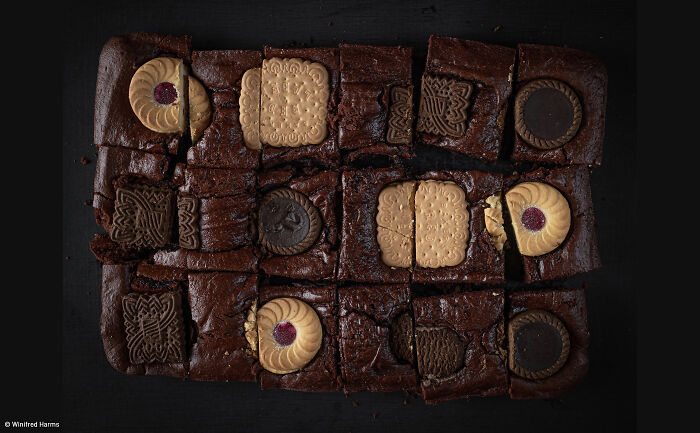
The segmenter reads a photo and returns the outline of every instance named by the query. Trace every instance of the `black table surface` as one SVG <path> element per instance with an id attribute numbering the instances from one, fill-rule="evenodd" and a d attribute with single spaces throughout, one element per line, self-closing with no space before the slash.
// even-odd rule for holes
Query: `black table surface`
<path id="1" fill-rule="evenodd" d="M 73 432 L 216 432 L 321 431 L 325 432 L 454 431 L 623 432 L 635 426 L 635 361 L 634 290 L 626 275 L 632 272 L 634 263 L 628 249 L 632 239 L 630 191 L 635 181 L 635 48 L 634 3 L 629 1 L 423 1 L 337 1 L 243 2 L 170 0 L 158 1 L 80 3 L 65 26 L 63 50 L 62 130 L 63 223 L 62 404 L 61 427 Z M 276 390 L 260 391 L 256 384 L 196 382 L 164 377 L 127 376 L 112 369 L 104 354 L 99 329 L 101 267 L 87 247 L 97 228 L 91 206 L 85 204 L 92 196 L 96 151 L 93 141 L 93 116 L 96 74 L 100 50 L 110 36 L 138 31 L 192 35 L 194 49 L 262 49 L 263 45 L 280 46 L 292 41 L 310 46 L 332 46 L 342 42 L 414 46 L 414 77 L 422 73 L 430 33 L 513 46 L 520 42 L 570 46 L 595 53 L 607 66 L 609 78 L 606 130 L 603 164 L 592 172 L 592 188 L 602 269 L 556 283 L 558 287 L 587 287 L 590 334 L 590 370 L 582 386 L 558 399 L 522 401 L 501 397 L 453 401 L 436 406 L 426 406 L 420 397 L 399 393 L 306 393 Z M 422 168 L 482 168 L 508 172 L 511 165 L 502 162 L 489 166 L 439 150 L 420 147 L 414 164 Z M 512 141 L 512 130 L 506 130 L 506 145 Z"/>

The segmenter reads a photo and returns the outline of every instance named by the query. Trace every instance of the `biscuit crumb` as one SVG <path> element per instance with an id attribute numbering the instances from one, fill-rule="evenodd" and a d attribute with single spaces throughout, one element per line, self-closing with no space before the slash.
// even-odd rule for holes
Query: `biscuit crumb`
<path id="1" fill-rule="evenodd" d="M 502 25 L 500 24 L 496 26 L 495 26 L 493 30 L 493 32 L 497 32 L 502 29 Z"/>
<path id="2" fill-rule="evenodd" d="M 83 165 L 87 165 L 90 161 L 89 159 L 84 156 L 82 158 L 81 156 L 80 163 Z"/>

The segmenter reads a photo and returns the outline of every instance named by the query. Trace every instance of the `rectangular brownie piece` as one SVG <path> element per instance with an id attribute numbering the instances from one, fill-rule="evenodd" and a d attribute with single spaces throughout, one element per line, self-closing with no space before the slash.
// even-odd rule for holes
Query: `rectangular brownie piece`
<path id="1" fill-rule="evenodd" d="M 416 350 L 418 369 L 421 379 L 422 394 L 427 404 L 434 404 L 455 399 L 476 396 L 492 396 L 503 395 L 508 392 L 508 374 L 506 366 L 506 351 L 504 327 L 504 290 L 488 290 L 412 299 L 415 324 Z"/>
<path id="2" fill-rule="evenodd" d="M 295 283 L 287 286 L 268 286 L 260 288 L 260 308 L 273 299 L 283 297 L 289 297 L 298 299 L 311 306 L 318 316 L 321 323 L 323 335 L 320 348 L 312 360 L 298 371 L 285 374 L 278 374 L 265 370 L 258 362 L 257 367 L 260 371 L 260 385 L 262 390 L 275 388 L 308 392 L 331 392 L 339 390 L 341 386 L 337 363 L 338 337 L 338 325 L 337 320 L 338 308 L 335 285 L 326 286 L 309 283 Z"/>
<path id="3" fill-rule="evenodd" d="M 604 135 L 607 94 L 607 72 L 603 63 L 590 53 L 572 48 L 527 44 L 518 44 L 518 65 L 515 84 L 516 90 L 515 115 L 516 127 L 514 147 L 510 160 L 517 162 L 533 162 L 564 165 L 581 164 L 598 167 L 602 161 L 602 152 Z M 577 100 L 580 107 L 578 128 L 570 132 L 574 134 L 571 138 L 561 130 L 541 129 L 546 125 L 534 123 L 533 116 L 524 112 L 527 95 L 534 95 L 533 86 L 556 89 L 568 98 L 572 97 Z M 562 118 L 560 122 L 565 125 L 573 121 L 576 114 L 572 111 L 566 119 Z M 547 135 L 549 140 L 539 141 Z M 532 128 L 526 127 L 529 119 Z M 520 125 L 517 119 L 522 119 Z M 565 111 L 559 108 L 559 112 Z"/>
<path id="4" fill-rule="evenodd" d="M 259 68 L 262 62 L 262 52 L 245 50 L 217 50 L 213 51 L 193 51 L 192 56 L 192 74 L 203 84 L 209 95 L 212 111 L 212 120 L 199 140 L 192 145 L 187 154 L 188 167 L 255 169 L 259 166 L 260 150 L 248 147 L 244 142 L 240 121 L 240 113 L 239 100 L 241 93 L 243 73 L 252 68 Z"/>
<path id="5" fill-rule="evenodd" d="M 260 222 L 259 214 L 255 221 L 258 226 L 258 240 L 261 251 L 260 267 L 265 274 L 316 281 L 331 281 L 335 279 L 338 254 L 338 220 L 337 209 L 339 176 L 337 172 L 312 169 L 303 169 L 287 166 L 272 170 L 266 170 L 258 173 L 258 203 L 262 203 L 268 193 L 282 189 L 288 189 L 305 197 L 318 212 L 320 218 L 317 238 L 304 251 L 284 254 L 273 251 L 262 243 L 262 230 L 259 226 Z M 290 248 L 296 248 L 301 242 L 295 244 Z M 310 226 L 308 231 L 314 231 Z M 265 211 L 261 207 L 260 212 Z"/>
<path id="6" fill-rule="evenodd" d="M 526 173 L 510 177 L 505 181 L 509 189 L 522 182 L 541 182 L 555 187 L 566 199 L 570 208 L 571 222 L 568 234 L 560 246 L 548 253 L 537 256 L 528 256 L 522 255 L 523 277 L 525 283 L 563 278 L 597 269 L 601 266 L 600 258 L 598 252 L 594 213 L 590 185 L 590 172 L 588 167 L 581 165 L 549 169 L 542 168 Z M 509 211 L 507 218 L 511 219 Z"/>
<path id="7" fill-rule="evenodd" d="M 406 390 L 417 390 L 418 384 L 415 357 L 413 333 L 413 322 L 409 287 L 405 285 L 377 285 L 373 286 L 349 286 L 338 289 L 339 314 L 339 341 L 340 365 L 345 392 L 358 392 L 362 391 L 387 392 Z"/>
<path id="8" fill-rule="evenodd" d="M 384 263 L 377 239 L 377 207 L 380 193 L 389 184 L 410 179 L 403 168 L 386 168 L 380 169 L 369 168 L 361 170 L 347 171 L 342 172 L 342 190 L 343 194 L 342 203 L 343 214 L 340 253 L 338 268 L 338 280 L 362 282 L 383 283 L 408 283 L 410 278 L 410 270 L 406 268 L 391 267 Z"/>
<path id="9" fill-rule="evenodd" d="M 505 260 L 503 251 L 498 249 L 492 240 L 493 234 L 487 231 L 485 210 L 493 207 L 486 201 L 491 197 L 500 201 L 500 194 L 503 187 L 503 175 L 496 173 L 490 173 L 473 170 L 469 171 L 429 171 L 417 177 L 420 181 L 429 179 L 454 182 L 465 192 L 469 214 L 469 236 L 464 260 L 457 265 L 434 268 L 422 267 L 415 263 L 412 275 L 412 282 L 421 283 L 452 282 L 475 283 L 499 283 L 504 281 Z M 450 233 L 443 233 L 445 237 Z"/>
<path id="10" fill-rule="evenodd" d="M 340 157 L 338 145 L 338 118 L 337 114 L 338 96 L 338 90 L 340 78 L 340 67 L 339 52 L 337 48 L 316 47 L 312 48 L 276 48 L 264 46 L 264 59 L 279 58 L 296 58 L 319 63 L 325 67 L 329 78 L 329 95 L 326 120 L 327 136 L 321 143 L 313 145 L 304 145 L 296 147 L 275 147 L 263 144 L 262 163 L 264 167 L 271 167 L 292 162 L 310 165 L 319 165 L 327 167 L 337 167 Z"/>
<path id="11" fill-rule="evenodd" d="M 191 37 L 149 33 L 134 33 L 112 37 L 106 42 L 101 52 L 99 61 L 96 88 L 94 128 L 94 143 L 99 146 L 110 145 L 164 154 L 176 154 L 183 139 L 182 133 L 159 133 L 151 130 L 142 124 L 132 109 L 129 97 L 129 90 L 132 77 L 139 67 L 156 57 L 172 57 L 181 58 L 187 65 L 191 60 Z"/>
<path id="12" fill-rule="evenodd" d="M 417 127 L 418 134 L 426 144 L 447 149 L 488 161 L 496 161 L 501 150 L 502 136 L 515 63 L 515 50 L 507 47 L 441 36 L 430 35 L 425 72 L 423 76 Z"/>
<path id="13" fill-rule="evenodd" d="M 397 46 L 377 46 L 346 44 L 340 44 L 340 103 L 338 107 L 339 122 L 338 143 L 348 162 L 365 155 L 401 156 L 407 158 L 412 157 L 413 101 L 412 70 L 412 48 Z"/>
<path id="14" fill-rule="evenodd" d="M 251 307 L 258 299 L 258 275 L 232 272 L 198 272 L 188 274 L 189 287 L 188 294 L 195 339 L 191 349 L 189 377 L 194 380 L 217 381 L 238 381 L 251 382 L 257 380 L 252 367 L 256 361 L 246 339 L 244 325 Z"/>
<path id="15" fill-rule="evenodd" d="M 568 337 L 568 355 L 558 370 L 553 373 L 549 372 L 543 376 L 527 377 L 532 373 L 526 369 L 513 371 L 513 364 L 510 365 L 510 397 L 516 399 L 540 399 L 556 397 L 569 392 L 582 382 L 587 373 L 589 364 L 588 355 L 589 337 L 585 291 L 581 289 L 560 289 L 556 290 L 521 291 L 508 294 L 507 315 L 509 334 L 515 317 L 524 312 L 545 312 L 553 314 L 565 327 Z M 513 347 L 509 347 L 510 357 L 514 356 Z M 530 321 L 536 321 L 537 317 L 533 316 Z"/>

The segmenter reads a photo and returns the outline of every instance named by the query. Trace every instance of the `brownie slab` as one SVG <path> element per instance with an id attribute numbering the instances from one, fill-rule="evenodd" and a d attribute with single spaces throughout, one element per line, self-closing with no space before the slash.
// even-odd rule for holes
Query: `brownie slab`
<path id="1" fill-rule="evenodd" d="M 257 380 L 252 368 L 255 362 L 244 334 L 244 325 L 249 309 L 258 298 L 257 275 L 231 272 L 199 272 L 188 274 L 189 288 L 188 293 L 192 320 L 196 337 L 191 349 L 190 370 L 189 377 L 194 380 L 217 381 L 236 381 L 251 382 Z"/>
<path id="2" fill-rule="evenodd" d="M 99 146 L 107 145 L 118 146 L 163 154 L 167 153 L 176 154 L 182 142 L 182 135 L 175 133 L 160 133 L 152 131 L 142 124 L 132 109 L 129 97 L 129 88 L 132 77 L 139 67 L 151 59 L 158 57 L 178 57 L 188 64 L 191 59 L 191 36 L 178 36 L 150 33 L 134 33 L 110 38 L 104 46 L 100 55 L 97 78 L 95 102 L 94 135 L 94 143 Z"/>
<path id="3" fill-rule="evenodd" d="M 410 180 L 403 168 L 393 168 L 377 169 L 369 168 L 355 171 L 343 171 L 342 176 L 342 208 L 343 212 L 341 242 L 338 269 L 338 280 L 349 281 L 379 283 L 408 283 L 410 278 L 410 270 L 403 268 L 397 268 L 388 266 L 383 262 L 379 245 L 377 241 L 377 224 L 376 219 L 378 198 L 382 189 L 393 182 Z"/>
<path id="4" fill-rule="evenodd" d="M 488 161 L 496 161 L 501 150 L 503 131 L 513 75 L 515 60 L 515 50 L 507 47 L 441 36 L 430 35 L 424 78 L 424 88 L 426 75 L 433 78 L 454 80 L 460 88 L 456 91 L 447 86 L 435 87 L 435 95 L 438 99 L 447 97 L 452 99 L 451 107 L 462 107 L 466 112 L 466 120 L 459 122 L 465 128 L 456 135 L 452 135 L 421 132 L 420 113 L 417 131 L 422 141 L 429 145 L 444 148 Z M 446 116 L 447 111 L 434 110 L 432 118 L 444 127 L 455 115 Z M 464 86 L 471 86 L 470 92 L 464 91 Z M 442 132 L 449 129 L 441 126 Z"/>
<path id="5" fill-rule="evenodd" d="M 304 145 L 296 147 L 275 147 L 263 144 L 262 159 L 262 165 L 267 168 L 293 162 L 308 165 L 330 167 L 336 167 L 339 163 L 340 157 L 338 145 L 338 90 L 340 79 L 340 67 L 339 52 L 337 48 L 276 48 L 264 46 L 264 59 L 279 58 L 297 58 L 323 64 L 329 76 L 329 95 L 326 120 L 327 136 L 321 143 L 317 144 Z"/>
<path id="6" fill-rule="evenodd" d="M 332 285 L 326 286 L 311 284 L 294 283 L 286 286 L 269 286 L 260 288 L 259 302 L 261 306 L 273 299 L 281 297 L 289 297 L 298 299 L 310 305 L 319 317 L 323 331 L 321 346 L 313 359 L 299 371 L 285 374 L 277 374 L 264 370 L 258 362 L 255 367 L 261 371 L 259 375 L 261 390 L 276 388 L 309 392 L 332 392 L 340 389 L 340 380 L 337 363 L 338 337 L 338 325 L 337 321 L 338 307 L 336 295 L 336 287 Z"/>
<path id="7" fill-rule="evenodd" d="M 455 282 L 474 283 L 499 283 L 504 281 L 505 258 L 503 252 L 496 249 L 486 228 L 484 210 L 491 206 L 485 202 L 488 197 L 500 193 L 503 187 L 503 178 L 501 174 L 476 171 L 429 171 L 416 178 L 424 181 L 429 179 L 454 182 L 465 192 L 469 211 L 469 236 L 464 260 L 456 266 L 448 266 L 436 268 L 425 268 L 415 263 L 412 274 L 412 281 L 418 283 Z"/>
<path id="8" fill-rule="evenodd" d="M 407 285 L 374 285 L 372 286 L 349 286 L 338 289 L 339 315 L 339 340 L 340 365 L 344 391 L 349 392 L 371 391 L 376 392 L 387 392 L 405 390 L 417 390 L 418 385 L 413 338 L 413 323 L 410 299 L 410 291 Z"/>
<path id="9" fill-rule="evenodd" d="M 200 140 L 193 144 L 187 153 L 187 162 L 189 167 L 255 169 L 259 166 L 260 150 L 248 148 L 244 143 L 240 120 L 239 99 L 241 92 L 241 79 L 246 70 L 260 67 L 262 60 L 262 52 L 245 50 L 217 50 L 213 51 L 193 51 L 192 56 L 192 74 L 200 80 L 209 93 L 213 111 L 211 124 L 206 128 Z"/>
<path id="10" fill-rule="evenodd" d="M 550 398 L 562 395 L 569 392 L 580 384 L 587 373 L 589 364 L 588 356 L 589 336 L 585 293 L 583 289 L 559 289 L 555 290 L 544 290 L 515 292 L 508 295 L 507 317 L 509 321 L 519 314 L 526 311 L 541 310 L 551 313 L 563 322 L 568 334 L 570 344 L 568 358 L 560 369 L 549 377 L 538 379 L 528 379 L 511 372 L 510 377 L 510 397 L 516 399 Z"/>
<path id="11" fill-rule="evenodd" d="M 427 404 L 434 404 L 455 399 L 476 396 L 493 396 L 506 394 L 508 390 L 508 374 L 505 362 L 506 354 L 504 331 L 504 290 L 487 290 L 457 294 L 412 299 L 415 323 L 416 351 L 419 372 L 421 376 L 421 388 L 423 397 Z"/>
<path id="12" fill-rule="evenodd" d="M 594 213 L 590 185 L 590 170 L 585 166 L 570 166 L 550 170 L 541 168 L 534 171 L 506 179 L 506 183 L 509 188 L 519 183 L 528 181 L 541 182 L 554 186 L 562 193 L 569 203 L 571 214 L 571 224 L 568 235 L 560 246 L 548 253 L 538 256 L 522 256 L 523 272 L 523 279 L 525 283 L 562 278 L 598 269 L 601 265 L 597 244 Z M 512 246 L 517 249 L 517 244 Z"/>
<path id="13" fill-rule="evenodd" d="M 569 48 L 529 44 L 518 44 L 518 65 L 516 77 L 516 94 L 529 83 L 539 79 L 557 80 L 572 88 L 581 106 L 581 122 L 575 135 L 563 145 L 552 149 L 539 149 L 525 141 L 517 131 L 511 160 L 518 162 L 535 162 L 564 165 L 581 164 L 598 167 L 602 161 L 602 151 L 604 135 L 607 94 L 607 71 L 601 61 L 591 54 L 580 50 Z"/>
<path id="14" fill-rule="evenodd" d="M 260 267 L 265 274 L 316 281 L 322 280 L 327 281 L 335 280 L 335 276 L 338 256 L 337 248 L 338 240 L 338 217 L 336 213 L 338 196 L 338 173 L 334 171 L 324 171 L 309 169 L 302 169 L 288 166 L 272 170 L 266 170 L 258 173 L 258 203 L 262 200 L 267 193 L 282 188 L 286 188 L 304 195 L 317 210 L 322 224 L 317 238 L 305 251 L 290 255 L 283 255 L 277 254 L 260 245 L 261 253 Z"/>
<path id="15" fill-rule="evenodd" d="M 349 162 L 360 156 L 373 155 L 401 156 L 407 158 L 412 156 L 413 102 L 412 69 L 412 48 L 397 46 L 375 46 L 348 44 L 340 44 L 340 102 L 338 108 L 339 121 L 338 142 L 340 148 Z"/>

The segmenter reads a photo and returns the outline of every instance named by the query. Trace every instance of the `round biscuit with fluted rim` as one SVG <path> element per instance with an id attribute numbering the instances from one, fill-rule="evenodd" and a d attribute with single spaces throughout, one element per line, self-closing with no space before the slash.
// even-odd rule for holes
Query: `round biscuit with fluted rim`
<path id="1" fill-rule="evenodd" d="M 149 129 L 161 133 L 171 133 L 184 132 L 185 128 L 183 95 L 183 63 L 180 58 L 160 57 L 151 60 L 139 67 L 132 77 L 129 88 L 129 101 L 134 112 L 143 125 Z"/>

